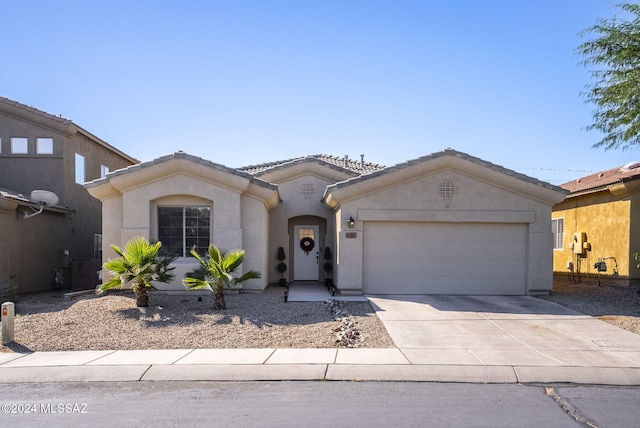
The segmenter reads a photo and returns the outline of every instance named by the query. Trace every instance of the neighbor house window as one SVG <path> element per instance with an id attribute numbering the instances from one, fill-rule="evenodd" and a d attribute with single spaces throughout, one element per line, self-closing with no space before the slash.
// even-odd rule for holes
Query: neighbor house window
<path id="1" fill-rule="evenodd" d="M 85 182 L 85 157 L 77 153 L 75 155 L 75 182 L 78 184 L 84 184 Z"/>
<path id="2" fill-rule="evenodd" d="M 99 261 L 100 263 L 102 260 L 102 235 L 100 234 L 94 234 L 94 242 L 93 247 L 94 255 L 94 259 Z"/>
<path id="3" fill-rule="evenodd" d="M 53 154 L 53 139 L 51 138 L 37 138 L 36 141 L 36 153 L 39 154 Z"/>
<path id="4" fill-rule="evenodd" d="M 192 248 L 195 247 L 198 254 L 206 254 L 210 241 L 210 228 L 211 208 L 207 206 L 189 206 L 187 207 L 158 207 L 158 240 L 162 242 L 161 250 L 163 254 L 170 254 L 182 257 L 188 257 Z"/>
<path id="5" fill-rule="evenodd" d="M 27 138 L 19 137 L 12 137 L 11 140 L 11 153 L 14 154 L 27 154 L 28 152 L 28 140 Z"/>
<path id="6" fill-rule="evenodd" d="M 100 179 L 101 178 L 105 178 L 106 176 L 109 172 L 109 168 L 107 166 L 103 165 L 101 165 Z"/>
<path id="7" fill-rule="evenodd" d="M 564 218 L 558 218 L 556 219 L 552 219 L 553 246 L 554 249 L 563 249 L 564 235 Z"/>

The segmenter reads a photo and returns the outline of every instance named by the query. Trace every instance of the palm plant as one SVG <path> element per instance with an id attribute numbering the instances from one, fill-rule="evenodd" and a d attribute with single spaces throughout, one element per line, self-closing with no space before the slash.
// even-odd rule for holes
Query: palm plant
<path id="1" fill-rule="evenodd" d="M 162 242 L 150 243 L 143 237 L 133 237 L 125 246 L 124 250 L 115 245 L 110 247 L 118 254 L 119 258 L 111 259 L 103 266 L 109 271 L 111 278 L 96 288 L 96 294 L 101 294 L 112 289 L 121 289 L 131 283 L 131 288 L 135 295 L 137 307 L 146 307 L 149 303 L 148 291 L 156 288 L 150 283 L 154 281 L 167 283 L 173 281 L 174 275 L 170 272 L 175 268 L 168 266 L 178 257 L 174 256 L 159 256 L 159 251 Z"/>
<path id="2" fill-rule="evenodd" d="M 236 278 L 234 274 L 237 269 L 243 262 L 245 251 L 240 249 L 226 251 L 222 251 L 213 244 L 210 243 L 206 257 L 202 257 L 192 248 L 191 253 L 200 265 L 193 271 L 189 272 L 182 282 L 188 290 L 196 290 L 205 289 L 212 292 L 214 296 L 214 308 L 218 310 L 226 309 L 226 304 L 224 294 L 224 287 L 233 287 L 237 284 L 250 279 L 256 279 L 261 277 L 260 272 L 251 270 Z"/>

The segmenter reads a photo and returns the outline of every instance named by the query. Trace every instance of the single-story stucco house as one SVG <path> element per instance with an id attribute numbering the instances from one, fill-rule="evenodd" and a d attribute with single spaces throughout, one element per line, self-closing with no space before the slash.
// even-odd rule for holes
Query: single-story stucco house
<path id="1" fill-rule="evenodd" d="M 262 271 L 262 278 L 243 283 L 244 291 L 260 291 L 279 280 L 277 253 L 280 246 L 285 249 L 286 279 L 293 283 L 323 281 L 324 247 L 332 249 L 332 277 L 338 291 L 344 294 L 424 294 L 531 295 L 546 293 L 552 288 L 552 249 L 551 208 L 566 197 L 563 189 L 454 150 L 446 150 L 389 167 L 334 156 L 316 155 L 234 169 L 180 152 L 111 172 L 105 177 L 85 184 L 89 193 L 102 202 L 104 260 L 116 256 L 109 244 L 124 246 L 134 235 L 162 241 L 164 248 L 182 256 L 177 263 L 177 279 L 167 288 L 182 289 L 181 278 L 194 264 L 188 252 L 195 245 L 201 252 L 211 243 L 225 249 L 241 248 L 247 251 L 242 269 Z"/>

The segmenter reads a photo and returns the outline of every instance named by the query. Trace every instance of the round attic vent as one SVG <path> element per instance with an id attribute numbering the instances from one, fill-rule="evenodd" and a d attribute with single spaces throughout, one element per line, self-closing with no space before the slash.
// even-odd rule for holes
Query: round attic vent
<path id="1" fill-rule="evenodd" d="M 620 169 L 627 171 L 628 170 L 635 169 L 639 167 L 640 167 L 640 161 L 633 161 L 626 164 Z"/>

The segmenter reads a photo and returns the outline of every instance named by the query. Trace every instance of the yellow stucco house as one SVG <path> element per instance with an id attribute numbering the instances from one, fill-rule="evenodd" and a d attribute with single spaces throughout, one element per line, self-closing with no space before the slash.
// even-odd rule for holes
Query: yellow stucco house
<path id="1" fill-rule="evenodd" d="M 562 189 L 455 150 L 446 150 L 388 167 L 357 160 L 325 155 L 314 155 L 234 169 L 180 152 L 109 173 L 106 177 L 84 184 L 90 194 L 102 202 L 104 260 L 114 255 L 109 244 L 123 245 L 136 234 L 160 242 L 180 257 L 176 263 L 177 281 L 166 286 L 185 291 L 180 281 L 183 273 L 195 265 L 188 251 L 194 244 L 200 252 L 211 242 L 224 249 L 241 248 L 247 250 L 243 268 L 261 271 L 262 278 L 242 283 L 243 291 L 259 291 L 280 280 L 276 256 L 280 247 L 285 250 L 287 268 L 285 276 L 286 281 L 319 283 L 323 280 L 324 248 L 331 248 L 334 283 L 341 294 L 430 294 L 529 295 L 547 293 L 552 287 L 552 258 L 551 209 L 567 194 Z"/>
<path id="2" fill-rule="evenodd" d="M 640 270 L 636 268 L 633 252 L 640 252 L 640 162 L 631 162 L 624 166 L 596 173 L 564 184 L 560 186 L 569 192 L 565 200 L 555 205 L 552 214 L 552 229 L 554 236 L 553 266 L 555 278 L 568 278 L 574 281 L 598 281 L 626 285 L 632 284 L 640 280 Z"/>

